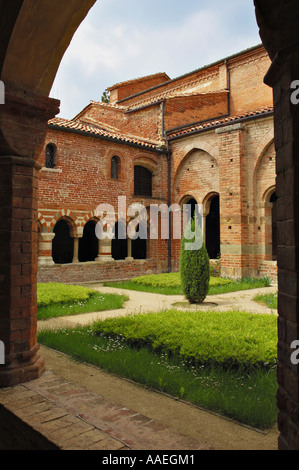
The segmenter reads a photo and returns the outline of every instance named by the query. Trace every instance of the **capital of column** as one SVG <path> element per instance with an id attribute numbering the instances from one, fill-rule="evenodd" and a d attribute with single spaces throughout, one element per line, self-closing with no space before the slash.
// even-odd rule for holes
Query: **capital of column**
<path id="1" fill-rule="evenodd" d="M 5 87 L 5 104 L 0 106 L 0 156 L 7 155 L 12 155 L 25 158 L 26 159 L 23 163 L 29 159 L 37 160 L 43 145 L 46 133 L 48 121 L 59 113 L 60 101 L 41 96 L 20 88 L 11 83 L 4 83 Z"/>

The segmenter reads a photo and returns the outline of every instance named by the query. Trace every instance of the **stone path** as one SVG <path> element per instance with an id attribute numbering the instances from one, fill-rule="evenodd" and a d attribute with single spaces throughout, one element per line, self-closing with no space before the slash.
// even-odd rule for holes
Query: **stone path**
<path id="1" fill-rule="evenodd" d="M 183 309 L 182 305 L 185 301 L 184 296 L 180 295 L 172 296 L 121 289 L 109 287 L 105 287 L 100 284 L 91 286 L 92 288 L 104 293 L 116 293 L 128 295 L 129 299 L 122 309 L 91 313 L 57 318 L 39 322 L 38 326 L 39 330 L 46 328 L 73 327 L 76 325 L 87 325 L 99 319 L 104 319 L 110 317 L 116 317 L 130 315 L 137 313 L 147 313 L 155 311 L 160 311 L 172 308 Z M 259 293 L 268 293 L 277 291 L 277 286 L 270 286 L 270 287 L 217 295 L 212 296 L 208 296 L 202 305 L 190 306 L 185 305 L 187 309 L 224 311 L 227 310 L 238 310 L 247 311 L 253 313 L 261 313 L 276 314 L 276 311 L 272 310 L 265 306 L 257 303 L 252 299 Z"/>

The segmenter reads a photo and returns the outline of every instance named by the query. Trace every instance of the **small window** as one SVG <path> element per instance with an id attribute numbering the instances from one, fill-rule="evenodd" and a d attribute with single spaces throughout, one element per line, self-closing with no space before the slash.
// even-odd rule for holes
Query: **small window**
<path id="1" fill-rule="evenodd" d="M 140 166 L 135 166 L 134 169 L 134 195 L 152 196 L 152 174 L 149 170 L 144 167 Z"/>
<path id="2" fill-rule="evenodd" d="M 120 162 L 119 157 L 115 156 L 111 158 L 111 178 L 113 179 L 117 179 L 119 178 Z"/>
<path id="3" fill-rule="evenodd" d="M 45 164 L 46 168 L 48 168 L 52 169 L 56 167 L 56 146 L 53 144 L 48 144 L 46 148 L 46 157 Z"/>

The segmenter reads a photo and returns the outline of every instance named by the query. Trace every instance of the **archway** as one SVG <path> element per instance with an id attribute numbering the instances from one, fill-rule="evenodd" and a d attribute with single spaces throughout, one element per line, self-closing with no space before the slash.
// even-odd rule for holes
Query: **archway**
<path id="1" fill-rule="evenodd" d="M 60 219 L 56 224 L 53 230 L 55 234 L 52 244 L 52 257 L 55 264 L 67 264 L 72 263 L 73 259 L 74 251 L 74 240 L 71 236 L 70 232 L 70 228 L 68 224 L 65 219 Z"/>
<path id="2" fill-rule="evenodd" d="M 83 232 L 83 237 L 79 241 L 79 252 L 78 256 L 79 262 L 84 262 L 93 261 L 97 258 L 98 254 L 98 248 L 99 242 L 95 232 L 96 225 L 96 221 L 90 220 L 85 224 Z"/>
<path id="3" fill-rule="evenodd" d="M 209 211 L 206 217 L 206 225 L 205 242 L 207 251 L 210 259 L 215 259 L 219 256 L 221 251 L 220 240 L 220 200 L 219 195 L 213 195 L 209 200 Z"/>

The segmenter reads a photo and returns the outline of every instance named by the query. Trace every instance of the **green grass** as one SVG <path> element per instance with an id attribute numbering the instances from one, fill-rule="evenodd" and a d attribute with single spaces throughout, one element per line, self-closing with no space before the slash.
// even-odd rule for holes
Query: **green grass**
<path id="1" fill-rule="evenodd" d="M 254 299 L 256 302 L 264 304 L 270 308 L 272 309 L 276 309 L 278 308 L 277 299 L 277 291 L 276 293 L 272 293 L 260 295 L 255 296 Z"/>
<path id="2" fill-rule="evenodd" d="M 203 312 L 184 312 L 173 309 L 171 310 L 148 314 L 139 314 L 118 318 L 111 318 L 95 323 L 93 329 L 97 333 L 125 339 L 127 343 L 135 347 L 148 347 L 152 350 L 176 356 L 198 365 L 220 365 L 225 367 L 238 366 L 246 367 L 265 366 L 272 366 L 276 364 L 277 342 L 277 315 L 252 314 L 245 312 L 230 311 L 226 312 L 209 311 Z"/>
<path id="3" fill-rule="evenodd" d="M 105 283 L 106 286 L 114 287 L 131 290 L 149 292 L 167 295 L 183 295 L 179 273 L 166 273 L 168 274 L 149 275 L 131 279 L 130 281 L 114 282 Z M 264 287 L 268 287 L 271 281 L 267 278 L 260 279 L 250 278 L 246 278 L 236 281 L 219 277 L 210 277 L 210 285 L 208 295 L 214 295 Z"/>
<path id="4" fill-rule="evenodd" d="M 73 356 L 77 360 L 86 362 L 156 390 L 161 391 L 234 419 L 245 424 L 262 429 L 270 428 L 277 420 L 276 393 L 277 388 L 276 371 L 276 348 L 277 338 L 276 317 L 269 315 L 258 315 L 236 312 L 213 312 L 191 313 L 172 311 L 114 319 L 110 319 L 96 323 L 92 326 L 73 329 L 62 329 L 55 331 L 41 331 L 38 335 L 38 342 Z"/>
<path id="5" fill-rule="evenodd" d="M 47 284 L 38 284 L 37 289 L 37 316 L 38 320 L 44 320 L 57 317 L 115 309 L 122 308 L 124 303 L 128 298 L 127 296 L 115 294 L 103 294 L 94 290 L 85 287 L 68 285 L 57 283 L 51 283 Z"/>

